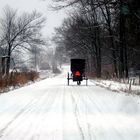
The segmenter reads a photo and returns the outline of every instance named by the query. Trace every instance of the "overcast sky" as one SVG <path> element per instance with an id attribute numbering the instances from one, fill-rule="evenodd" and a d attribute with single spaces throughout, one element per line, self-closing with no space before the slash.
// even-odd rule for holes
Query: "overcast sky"
<path id="1" fill-rule="evenodd" d="M 47 17 L 46 25 L 44 29 L 43 30 L 43 34 L 47 36 L 51 36 L 54 31 L 54 27 L 57 27 L 61 25 L 62 21 L 66 16 L 63 11 L 55 12 L 57 11 L 51 11 L 51 9 L 49 7 L 50 4 L 52 3 L 51 0 L 44 0 L 46 1 L 40 0 L 0 0 L 0 13 L 2 13 L 3 8 L 7 5 L 8 5 L 13 8 L 20 10 L 18 11 L 23 11 L 30 12 L 36 9 L 37 11 L 42 12 L 45 17 Z M 2 15 L 3 14 L 0 14 L 0 18 Z"/>

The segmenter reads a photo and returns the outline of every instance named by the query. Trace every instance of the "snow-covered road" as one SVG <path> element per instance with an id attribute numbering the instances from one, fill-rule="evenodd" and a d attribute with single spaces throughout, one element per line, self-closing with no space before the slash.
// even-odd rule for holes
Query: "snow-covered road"
<path id="1" fill-rule="evenodd" d="M 18 89 L 5 94 L 0 95 L 0 140 L 140 140 L 140 98 L 136 96 L 127 95 L 123 93 L 118 93 L 106 90 L 106 89 L 95 86 L 94 82 L 89 82 L 89 86 L 85 86 L 85 82 L 82 82 L 82 86 L 78 86 L 74 83 L 70 82 L 70 86 L 67 86 L 66 75 L 67 77 L 67 71 L 64 71 L 61 75 L 41 81 L 23 88 Z"/>

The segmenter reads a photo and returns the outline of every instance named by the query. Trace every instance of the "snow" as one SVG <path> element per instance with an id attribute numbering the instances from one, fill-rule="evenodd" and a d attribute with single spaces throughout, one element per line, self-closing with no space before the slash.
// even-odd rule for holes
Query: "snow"
<path id="1" fill-rule="evenodd" d="M 41 70 L 39 71 L 39 75 L 40 79 L 44 79 L 54 77 L 56 74 L 53 73 L 51 69 L 49 70 Z"/>
<path id="2" fill-rule="evenodd" d="M 68 66 L 65 65 L 63 73 L 57 76 L 46 79 L 10 92 L 0 95 L 0 140 L 135 140 L 140 140 L 140 100 L 139 96 L 134 96 L 126 94 L 117 93 L 100 87 L 93 82 L 88 81 L 88 86 L 85 85 L 85 81 L 82 82 L 82 85 L 78 86 L 70 80 L 70 86 L 67 86 L 67 76 Z"/>
<path id="3" fill-rule="evenodd" d="M 138 85 L 132 85 L 131 83 L 131 87 L 130 89 L 130 84 L 126 83 L 121 83 L 116 81 L 110 80 L 93 80 L 92 82 L 99 86 L 104 87 L 111 90 L 119 92 L 123 91 L 124 92 L 131 92 L 133 94 L 140 94 L 140 86 Z"/>

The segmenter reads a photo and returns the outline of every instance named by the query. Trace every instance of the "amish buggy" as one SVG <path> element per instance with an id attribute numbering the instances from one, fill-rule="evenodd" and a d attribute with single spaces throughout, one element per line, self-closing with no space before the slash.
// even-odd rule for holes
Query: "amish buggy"
<path id="1" fill-rule="evenodd" d="M 86 86 L 87 84 L 88 79 L 85 72 L 86 62 L 86 60 L 84 59 L 71 59 L 71 63 L 70 67 L 71 71 L 71 75 L 69 72 L 68 74 L 67 81 L 69 86 L 69 81 L 72 80 L 74 81 L 72 82 L 77 82 L 77 85 L 80 85 L 81 83 L 81 81 L 86 80 Z"/>

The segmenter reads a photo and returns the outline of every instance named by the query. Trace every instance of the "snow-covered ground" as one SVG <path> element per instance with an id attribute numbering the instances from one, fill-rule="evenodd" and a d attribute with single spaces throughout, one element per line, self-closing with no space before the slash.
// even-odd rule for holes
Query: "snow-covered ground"
<path id="1" fill-rule="evenodd" d="M 54 77 L 56 74 L 52 72 L 51 68 L 50 70 L 40 70 L 39 73 L 39 79 L 44 79 Z"/>
<path id="2" fill-rule="evenodd" d="M 134 96 L 123 94 L 118 93 L 99 87 L 93 82 L 88 81 L 88 86 L 85 86 L 85 82 L 82 82 L 82 85 L 78 86 L 71 81 L 69 86 L 67 86 L 67 67 L 64 67 L 63 73 L 55 77 L 49 78 L 25 87 L 0 95 L 0 140 L 140 140 L 140 100 L 139 96 Z"/>
<path id="3" fill-rule="evenodd" d="M 132 85 L 132 82 L 131 85 L 127 83 L 121 83 L 116 81 L 110 80 L 94 80 L 91 82 L 93 82 L 97 85 L 103 87 L 104 87 L 113 91 L 120 92 L 127 92 L 128 94 L 128 92 L 132 94 L 135 94 L 140 95 L 140 85 Z"/>

